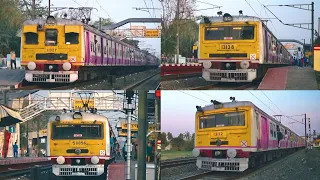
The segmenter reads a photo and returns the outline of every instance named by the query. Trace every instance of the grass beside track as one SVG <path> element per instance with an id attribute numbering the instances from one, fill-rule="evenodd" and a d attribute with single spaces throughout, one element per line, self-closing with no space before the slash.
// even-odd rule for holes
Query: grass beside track
<path id="1" fill-rule="evenodd" d="M 162 151 L 161 154 L 161 160 L 165 160 L 179 158 L 188 157 L 192 157 L 192 151 Z"/>

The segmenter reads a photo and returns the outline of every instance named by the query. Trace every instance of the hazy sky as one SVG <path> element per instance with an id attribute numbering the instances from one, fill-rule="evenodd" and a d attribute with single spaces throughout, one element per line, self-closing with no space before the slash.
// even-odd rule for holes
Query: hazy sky
<path id="1" fill-rule="evenodd" d="M 196 9 L 201 9 L 210 8 L 210 5 L 202 3 L 205 2 L 220 6 L 224 6 L 220 9 L 214 9 L 197 11 L 197 15 L 216 16 L 218 11 L 222 10 L 221 11 L 225 13 L 229 13 L 233 15 L 238 15 L 239 10 L 243 10 L 243 14 L 246 15 L 257 16 L 261 18 L 275 18 L 268 10 L 264 8 L 261 4 L 266 5 L 275 5 L 298 4 L 309 4 L 313 1 L 315 2 L 315 28 L 318 32 L 318 20 L 320 12 L 320 1 L 311 0 L 198 0 Z M 299 40 L 303 42 L 304 41 L 300 39 L 306 39 L 306 43 L 310 43 L 311 31 L 283 25 L 276 19 L 272 19 L 272 24 L 269 20 L 268 25 L 269 29 L 280 39 L 294 39 Z M 285 23 L 311 23 L 311 11 L 301 10 L 293 8 L 285 7 L 268 7 L 277 17 Z M 251 6 L 250 8 L 249 3 Z"/>
<path id="2" fill-rule="evenodd" d="M 307 118 L 311 118 L 311 131 L 315 130 L 320 134 L 320 120 L 319 107 L 320 91 L 261 91 L 257 90 L 251 91 L 229 91 L 225 90 L 221 91 L 198 91 L 195 90 L 191 91 L 161 91 L 161 127 L 163 132 L 171 132 L 175 137 L 179 134 L 188 131 L 193 133 L 195 130 L 195 119 L 196 107 L 197 105 L 204 106 L 210 104 L 210 100 L 217 100 L 223 102 L 230 102 L 230 96 L 236 97 L 236 100 L 241 101 L 250 101 L 267 113 L 272 116 L 275 115 L 284 115 L 288 116 L 299 115 L 307 113 Z M 283 117 L 282 118 L 282 123 L 299 135 L 304 135 L 304 125 L 299 123 L 290 124 L 290 122 L 294 122 L 296 121 Z M 301 122 L 304 116 L 295 116 L 294 119 Z M 262 101 L 261 103 L 258 99 Z"/>
<path id="3" fill-rule="evenodd" d="M 131 18 L 150 18 L 151 13 L 153 19 L 155 17 L 160 19 L 161 10 L 155 10 L 149 9 L 150 13 L 143 11 L 137 11 L 132 7 L 145 8 L 147 4 L 147 8 L 161 8 L 160 2 L 157 0 L 153 0 L 153 7 L 150 0 L 146 0 L 146 5 L 143 0 L 118 0 L 114 1 L 108 0 L 51 0 L 51 4 L 52 4 L 56 7 L 80 7 L 80 5 L 83 7 L 94 7 L 99 11 L 93 10 L 92 19 L 94 21 L 99 19 L 99 17 L 106 18 L 111 18 L 115 22 L 119 22 L 126 19 Z M 146 48 L 155 49 L 156 54 L 160 54 L 160 38 L 141 38 L 137 39 L 143 42 L 138 45 L 142 48 Z M 160 25 L 160 23 L 132 23 L 132 26 L 145 26 L 150 29 L 154 29 L 155 27 Z M 129 28 L 131 24 L 127 24 L 127 25 L 120 27 L 120 29 Z M 42 3 L 43 5 L 48 6 L 48 1 L 44 0 Z"/>

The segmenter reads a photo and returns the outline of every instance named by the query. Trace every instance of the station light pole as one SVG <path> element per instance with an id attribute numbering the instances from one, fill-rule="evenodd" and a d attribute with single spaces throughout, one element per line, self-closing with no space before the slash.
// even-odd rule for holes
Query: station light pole
<path id="1" fill-rule="evenodd" d="M 127 104 L 127 108 L 123 109 L 126 111 L 127 117 L 127 145 L 126 143 L 127 149 L 127 154 L 126 171 L 127 169 L 126 176 L 126 180 L 131 180 L 131 149 L 132 151 L 131 144 L 131 114 L 133 114 L 132 101 L 134 95 L 134 91 L 126 91 Z"/>
<path id="2" fill-rule="evenodd" d="M 138 179 L 145 180 L 146 178 L 146 146 L 147 122 L 147 113 L 148 109 L 147 96 L 147 91 L 139 91 L 138 108 L 138 128 L 139 126 L 138 136 Z"/>

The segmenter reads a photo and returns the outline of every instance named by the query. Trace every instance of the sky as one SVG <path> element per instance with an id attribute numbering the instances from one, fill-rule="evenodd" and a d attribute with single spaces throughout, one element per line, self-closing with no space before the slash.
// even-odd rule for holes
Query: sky
<path id="1" fill-rule="evenodd" d="M 294 116 L 293 119 L 300 122 L 304 119 L 304 114 L 306 113 L 311 122 L 311 133 L 315 130 L 320 134 L 320 120 L 319 107 L 320 91 L 262 91 L 258 90 L 250 91 L 245 90 L 239 91 L 231 91 L 225 90 L 221 91 L 217 90 L 195 91 L 197 90 L 187 91 L 180 91 L 161 91 L 161 128 L 163 132 L 171 132 L 174 136 L 178 136 L 179 133 L 183 133 L 187 131 L 193 133 L 195 132 L 195 120 L 196 106 L 198 105 L 203 107 L 210 104 L 210 100 L 216 100 L 222 102 L 230 102 L 230 96 L 235 97 L 237 101 L 250 101 L 265 112 L 272 116 L 277 115 Z M 282 118 L 281 122 L 300 136 L 304 136 L 304 124 L 297 123 L 293 120 L 283 117 Z"/>
<path id="2" fill-rule="evenodd" d="M 320 12 L 320 1 L 311 0 L 198 0 L 196 10 L 210 8 L 210 5 L 203 3 L 208 3 L 219 6 L 223 6 L 219 9 L 215 9 L 196 11 L 196 15 L 216 16 L 218 11 L 222 11 L 224 13 L 229 13 L 232 15 L 238 15 L 240 10 L 242 10 L 244 15 L 255 16 L 262 18 L 275 18 L 268 10 L 264 8 L 261 4 L 266 5 L 276 5 L 299 4 L 309 4 L 313 1 L 315 2 L 315 30 L 319 31 L 318 30 L 318 20 Z M 310 44 L 311 31 L 283 25 L 276 19 L 272 19 L 272 24 L 269 20 L 268 25 L 269 29 L 275 34 L 278 39 L 295 39 L 303 42 L 302 39 L 306 39 L 306 44 Z M 301 10 L 295 8 L 285 7 L 279 7 L 268 7 L 277 17 L 285 23 L 311 23 L 311 11 Z"/>
<path id="3" fill-rule="evenodd" d="M 83 7 L 93 7 L 97 9 L 92 11 L 92 16 L 91 18 L 93 22 L 99 19 L 99 17 L 106 18 L 111 18 L 115 22 L 119 22 L 126 19 L 131 18 L 150 18 L 151 13 L 152 18 L 157 17 L 155 18 L 160 18 L 161 10 L 154 10 L 150 9 L 149 12 L 137 10 L 133 9 L 133 7 L 142 8 L 146 8 L 146 6 L 149 8 L 161 8 L 161 3 L 157 0 L 119 0 L 115 1 L 107 0 L 51 0 L 52 7 L 80 7 L 80 5 Z M 136 40 L 142 41 L 139 47 L 143 49 L 148 48 L 155 50 L 157 56 L 160 56 L 161 47 L 160 38 L 141 38 Z M 132 23 L 132 26 L 145 26 L 149 29 L 154 29 L 161 24 L 159 23 Z M 44 6 L 48 6 L 48 2 L 49 1 L 45 0 L 41 2 Z M 128 24 L 119 28 L 123 29 L 124 28 L 128 28 L 131 26 Z"/>

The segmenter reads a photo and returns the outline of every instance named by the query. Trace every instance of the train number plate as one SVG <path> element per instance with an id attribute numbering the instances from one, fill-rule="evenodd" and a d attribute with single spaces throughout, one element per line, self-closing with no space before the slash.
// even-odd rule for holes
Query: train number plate
<path id="1" fill-rule="evenodd" d="M 224 137 L 225 135 L 225 133 L 220 131 L 216 131 L 218 132 L 214 132 L 211 134 L 215 137 Z"/>
<path id="2" fill-rule="evenodd" d="M 221 50 L 235 50 L 236 49 L 234 44 L 221 44 L 220 47 Z"/>
<path id="3" fill-rule="evenodd" d="M 71 143 L 70 143 L 72 147 L 85 147 L 87 145 L 86 141 L 71 141 Z"/>

